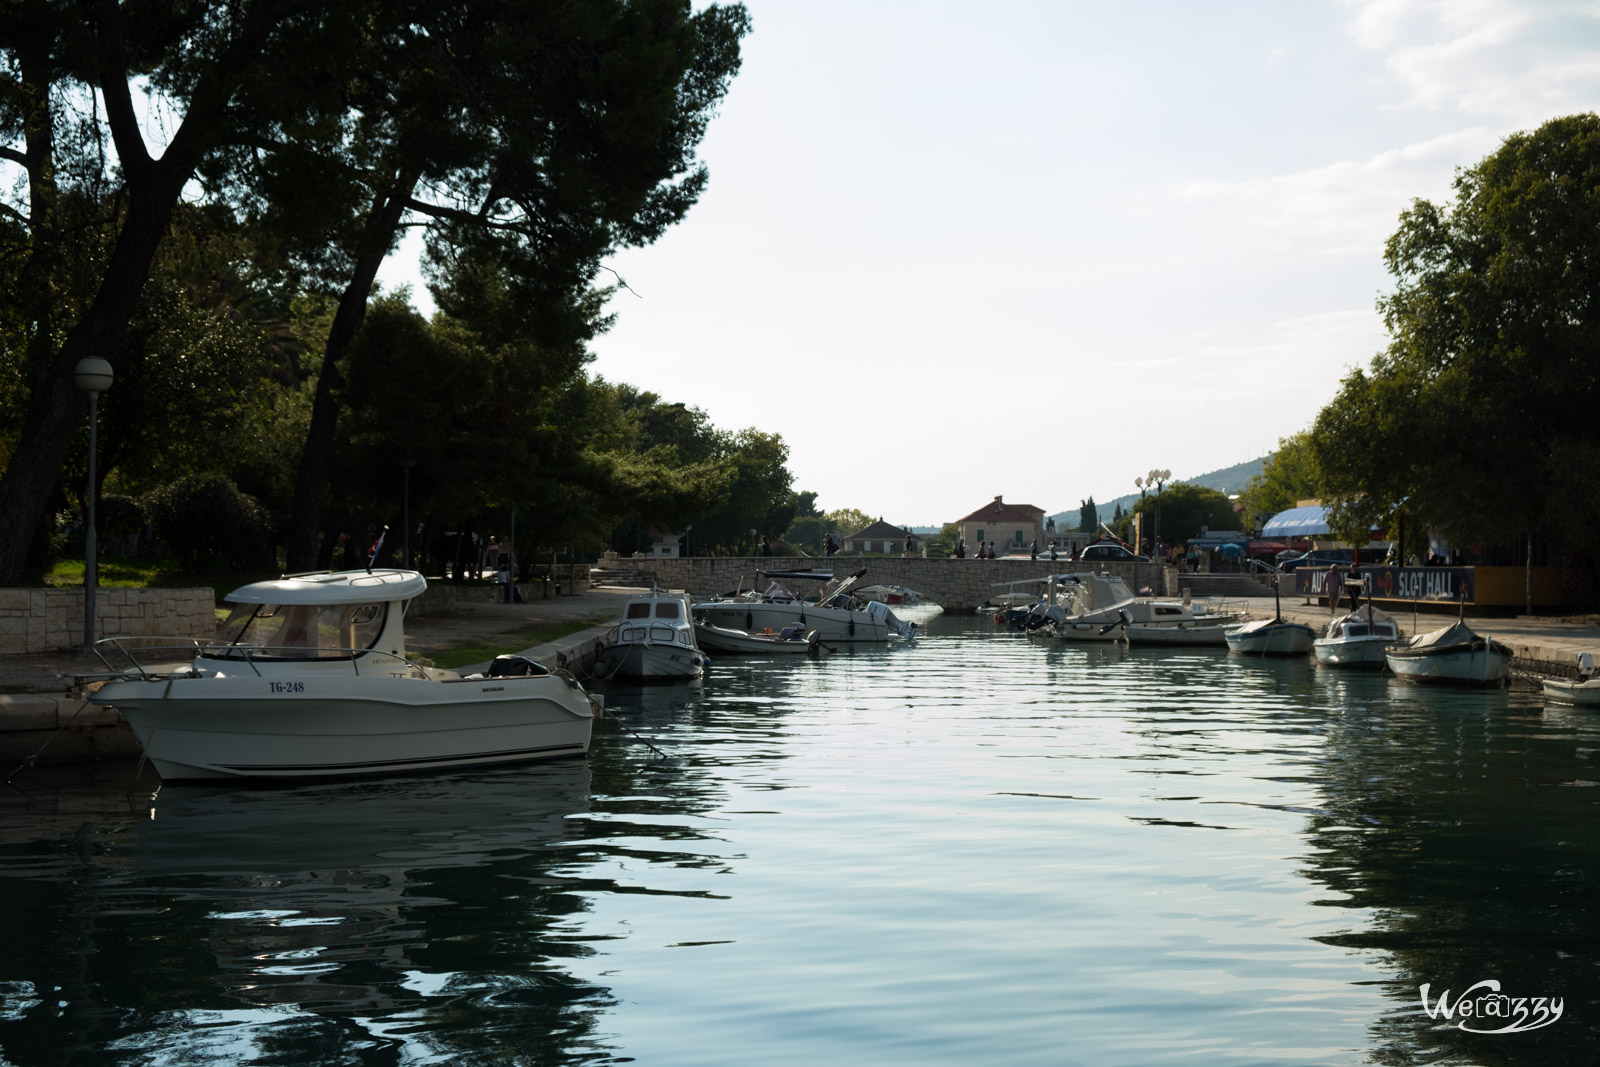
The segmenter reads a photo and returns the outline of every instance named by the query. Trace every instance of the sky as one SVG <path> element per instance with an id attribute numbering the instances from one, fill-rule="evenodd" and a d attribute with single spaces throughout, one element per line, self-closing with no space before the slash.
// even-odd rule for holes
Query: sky
<path id="1" fill-rule="evenodd" d="M 1414 198 L 1448 202 L 1454 173 L 1491 153 L 1508 135 L 1561 115 L 1600 109 L 1600 3 L 1520 0 L 1176 0 L 1139 3 L 745 0 L 753 21 L 740 71 L 701 148 L 711 184 L 687 218 L 651 247 L 623 251 L 607 262 L 630 286 L 611 300 L 616 325 L 593 344 L 592 372 L 698 408 L 723 430 L 751 427 L 783 436 L 796 489 L 815 491 L 820 509 L 855 508 L 901 525 L 934 526 L 959 519 L 998 495 L 1054 513 L 1136 492 L 1135 479 L 1163 467 L 1180 480 L 1269 454 L 1279 439 L 1306 429 L 1352 368 L 1365 365 L 1387 342 L 1375 300 L 1393 287 L 1382 262 L 1384 242 Z M 414 280 L 414 245 L 386 265 L 387 284 Z"/>

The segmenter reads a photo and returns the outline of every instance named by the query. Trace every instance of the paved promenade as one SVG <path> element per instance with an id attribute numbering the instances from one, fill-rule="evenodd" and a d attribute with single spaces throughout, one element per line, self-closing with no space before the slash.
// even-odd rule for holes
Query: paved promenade
<path id="1" fill-rule="evenodd" d="M 115 713 L 70 697 L 58 676 L 100 670 L 98 659 L 70 650 L 53 653 L 0 657 L 0 772 L 8 777 L 15 765 L 45 747 L 39 762 L 127 757 L 138 752 L 130 733 Z M 577 595 L 534 600 L 524 604 L 463 604 L 445 615 L 407 619 L 407 648 L 422 657 L 468 639 L 512 646 L 516 634 L 544 622 L 580 621 L 595 623 L 593 628 L 521 653 L 553 667 L 578 663 L 593 651 L 599 635 L 615 621 L 622 601 L 638 590 L 598 588 Z M 1478 632 L 1495 637 L 1515 651 L 1514 669 L 1523 676 L 1571 676 L 1579 653 L 1588 652 L 1600 661 L 1600 622 L 1582 619 L 1477 617 L 1468 612 L 1467 621 Z M 1331 617 L 1327 606 L 1307 605 L 1301 597 L 1283 600 L 1284 616 L 1321 629 Z M 1407 636 L 1449 625 L 1455 615 L 1393 612 Z M 1244 605 L 1253 617 L 1272 617 L 1273 597 L 1230 598 Z"/>

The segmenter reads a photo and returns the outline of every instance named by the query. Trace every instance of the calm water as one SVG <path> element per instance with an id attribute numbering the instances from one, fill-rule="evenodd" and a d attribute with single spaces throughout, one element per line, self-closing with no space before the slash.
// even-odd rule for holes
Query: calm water
<path id="1" fill-rule="evenodd" d="M 1223 653 L 1105 647 L 1041 648 L 971 619 L 936 619 L 914 648 L 848 650 L 826 661 L 723 664 L 699 687 L 612 690 L 607 701 L 638 737 L 605 723 L 590 760 L 492 773 L 271 789 L 179 787 L 127 801 L 132 765 L 61 777 L 32 770 L 0 798 L 0 1063 L 17 1064 L 867 1064 L 1588 1064 L 1600 1059 L 1600 765 L 1600 715 L 1544 706 L 1532 691 L 1448 692 Z M 1473 1035 L 1422 1013 L 1418 985 L 1459 992 L 1492 977 L 1512 996 L 1564 998 L 1562 1018 L 1531 1033 Z"/>

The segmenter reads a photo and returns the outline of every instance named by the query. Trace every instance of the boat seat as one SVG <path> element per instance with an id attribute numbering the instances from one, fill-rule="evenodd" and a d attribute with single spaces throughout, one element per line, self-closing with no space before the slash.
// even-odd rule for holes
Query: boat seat
<path id="1" fill-rule="evenodd" d="M 548 668 L 524 656 L 499 655 L 491 664 L 487 673 L 488 678 L 511 677 L 523 677 L 549 674 Z"/>

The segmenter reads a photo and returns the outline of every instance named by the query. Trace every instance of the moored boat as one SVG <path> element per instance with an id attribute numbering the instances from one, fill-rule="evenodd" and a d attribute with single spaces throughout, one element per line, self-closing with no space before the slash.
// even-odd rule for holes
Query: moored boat
<path id="1" fill-rule="evenodd" d="M 1312 627 L 1279 618 L 1269 620 L 1256 620 L 1228 629 L 1224 638 L 1230 652 L 1245 655 L 1304 655 L 1311 651 L 1316 634 Z"/>
<path id="2" fill-rule="evenodd" d="M 695 627 L 698 644 L 704 650 L 715 655 L 736 654 L 759 655 L 791 654 L 816 655 L 823 651 L 833 651 L 822 644 L 820 632 L 816 630 L 802 631 L 795 627 L 788 627 L 780 631 L 750 632 L 719 627 L 703 619 L 696 622 Z"/>
<path id="3" fill-rule="evenodd" d="M 112 637 L 97 642 L 96 650 L 112 671 L 81 680 L 104 682 L 85 694 L 94 703 L 116 707 L 126 718 L 152 764 L 164 780 L 247 778 L 285 779 L 370 776 L 481 766 L 584 754 L 588 749 L 596 707 L 575 678 L 520 657 L 502 657 L 483 675 L 467 676 L 418 664 L 406 658 L 402 620 L 406 603 L 426 590 L 425 578 L 412 571 L 379 569 L 294 575 L 244 586 L 224 598 L 235 607 L 213 641 L 178 645 L 165 638 Z"/>
<path id="4" fill-rule="evenodd" d="M 1330 666 L 1382 669 L 1386 664 L 1386 649 L 1400 639 L 1399 629 L 1392 616 L 1367 604 L 1329 623 L 1324 634 L 1313 642 L 1313 651 L 1319 663 Z"/>
<path id="5" fill-rule="evenodd" d="M 691 617 L 688 596 L 653 588 L 649 593 L 632 596 L 625 602 L 619 622 L 598 653 L 595 672 L 598 677 L 642 681 L 679 681 L 698 678 L 703 672 L 707 657 L 698 645 Z"/>
<path id="6" fill-rule="evenodd" d="M 916 624 L 899 619 L 887 605 L 876 601 L 861 601 L 851 591 L 865 572 L 865 567 L 837 580 L 830 575 L 801 572 L 765 572 L 769 584 L 764 592 L 747 592 L 730 597 L 697 602 L 692 605 L 694 616 L 721 628 L 748 632 L 781 631 L 787 627 L 819 631 L 823 642 L 885 642 L 893 638 L 910 638 L 916 636 Z M 803 581 L 822 581 L 815 602 L 791 593 L 781 581 Z"/>
<path id="7" fill-rule="evenodd" d="M 1577 676 L 1570 679 L 1542 679 L 1542 686 L 1545 697 L 1554 702 L 1586 707 L 1600 706 L 1600 676 L 1596 672 L 1590 652 L 1579 653 Z"/>
<path id="8" fill-rule="evenodd" d="M 1469 685 L 1501 685 L 1508 677 L 1512 651 L 1490 637 L 1477 634 L 1462 620 L 1441 629 L 1415 637 L 1405 644 L 1389 646 L 1386 653 L 1386 664 L 1396 676 L 1407 681 Z"/>

